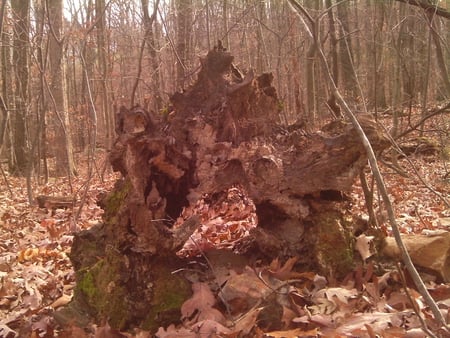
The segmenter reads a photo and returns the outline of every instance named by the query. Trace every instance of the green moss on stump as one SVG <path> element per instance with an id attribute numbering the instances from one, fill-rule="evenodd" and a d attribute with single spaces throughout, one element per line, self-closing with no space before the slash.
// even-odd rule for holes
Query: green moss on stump
<path id="1" fill-rule="evenodd" d="M 98 318 L 108 318 L 109 324 L 113 327 L 120 329 L 125 327 L 128 316 L 128 307 L 126 301 L 127 290 L 122 286 L 123 282 L 119 280 L 121 271 L 123 266 L 120 256 L 109 255 L 108 260 L 104 259 L 99 260 L 96 264 L 89 268 L 84 269 L 77 272 L 77 281 L 76 292 L 78 297 L 82 299 L 84 303 L 88 304 L 91 311 L 91 315 Z"/>
<path id="2" fill-rule="evenodd" d="M 131 183 L 128 179 L 116 184 L 114 190 L 108 194 L 105 198 L 103 202 L 105 214 L 104 213 L 104 218 L 107 223 L 116 223 L 114 217 L 116 216 L 122 205 L 124 205 L 126 199 L 132 187 Z"/>
<path id="3" fill-rule="evenodd" d="M 180 310 L 181 306 L 192 294 L 190 283 L 185 279 L 176 275 L 172 274 L 172 269 L 162 263 L 154 265 L 153 273 L 155 278 L 153 284 L 153 297 L 151 301 L 151 309 L 143 323 L 143 329 L 152 331 L 156 331 L 161 326 L 165 327 L 173 323 L 179 322 L 181 318 L 181 314 Z"/>
<path id="4" fill-rule="evenodd" d="M 351 238 L 351 234 L 341 214 L 335 211 L 324 211 L 315 216 L 314 225 L 316 232 L 316 238 L 315 255 L 319 266 L 323 269 L 323 273 L 329 274 L 336 277 L 343 277 L 353 269 L 353 242 Z"/>

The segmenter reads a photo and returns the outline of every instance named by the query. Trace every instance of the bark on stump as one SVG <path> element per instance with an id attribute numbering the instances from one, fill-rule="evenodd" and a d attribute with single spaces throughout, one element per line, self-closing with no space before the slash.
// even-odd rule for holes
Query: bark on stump
<path id="1" fill-rule="evenodd" d="M 246 225 L 256 220 L 252 213 L 256 212 L 258 227 L 245 232 L 246 237 L 222 246 L 239 252 L 249 265 L 256 259 L 269 261 L 276 257 L 299 256 L 298 266 L 330 275 L 340 275 L 351 269 L 353 258 L 351 217 L 346 210 L 349 202 L 346 193 L 367 161 L 365 152 L 352 125 L 336 120 L 317 133 L 307 133 L 300 124 L 283 128 L 279 123 L 280 103 L 272 83 L 272 74 L 255 75 L 250 71 L 244 76 L 233 75 L 232 57 L 227 51 L 213 50 L 203 59 L 197 81 L 183 92 L 174 94 L 165 116 L 157 116 L 138 107 L 128 110 L 123 107 L 117 116 L 117 139 L 111 154 L 112 167 L 124 175 L 113 190 L 102 202 L 105 211 L 104 224 L 75 235 L 71 258 L 76 272 L 77 284 L 73 303 L 60 316 L 70 316 L 72 312 L 86 311 L 98 320 L 107 319 L 112 327 L 123 329 L 138 326 L 152 330 L 178 321 L 180 317 L 179 307 L 190 294 L 190 283 L 180 274 L 172 274 L 173 270 L 186 265 L 186 260 L 176 255 L 193 232 L 208 220 L 211 213 L 201 214 L 205 204 L 211 205 L 210 210 L 242 204 L 248 212 L 244 214 Z M 376 150 L 382 150 L 388 143 L 371 118 L 361 117 L 363 127 Z M 235 208 L 218 216 L 221 221 L 240 226 L 238 216 L 240 211 Z M 213 250 L 210 242 L 199 245 L 204 251 Z M 233 235 L 233 229 L 228 228 L 227 233 Z M 185 256 L 197 253 L 185 251 Z"/>

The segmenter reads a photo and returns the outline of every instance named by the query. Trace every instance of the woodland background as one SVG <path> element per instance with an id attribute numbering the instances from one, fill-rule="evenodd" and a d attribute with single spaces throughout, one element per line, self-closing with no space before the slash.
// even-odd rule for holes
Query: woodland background
<path id="1" fill-rule="evenodd" d="M 152 1 L 90 0 L 70 1 L 54 0 L 10 1 L 2 0 L 0 16 L 1 47 L 0 136 L 2 161 L 7 163 L 10 172 L 47 182 L 49 175 L 72 175 L 78 173 L 73 153 L 85 152 L 92 157 L 98 147 L 109 149 L 115 136 L 114 127 L 115 113 L 121 105 L 132 106 L 137 104 L 162 115 L 170 113 L 169 96 L 192 82 L 199 67 L 199 58 L 216 45 L 218 40 L 235 56 L 235 63 L 243 72 L 254 68 L 256 73 L 273 72 L 281 109 L 280 123 L 303 121 L 312 129 L 320 126 L 323 120 L 330 117 L 330 95 L 311 34 L 304 22 L 289 6 L 288 1 L 232 0 L 182 0 Z M 392 136 L 400 133 L 401 111 L 416 106 L 424 113 L 432 106 L 450 97 L 450 81 L 447 67 L 450 63 L 449 1 L 358 1 L 306 0 L 301 2 L 314 17 L 323 12 L 321 23 L 321 43 L 339 88 L 356 112 L 367 111 L 392 114 Z"/>
<path id="2" fill-rule="evenodd" d="M 354 113 L 371 113 L 400 145 L 379 158 L 402 232 L 415 235 L 428 231 L 442 230 L 448 244 L 449 210 L 448 198 L 449 171 L 450 43 L 450 1 L 400 0 L 319 1 L 307 0 L 298 1 L 317 22 L 320 33 L 320 49 L 312 37 L 311 22 L 290 8 L 290 1 L 276 0 L 31 0 L 2 0 L 0 10 L 0 218 L 0 314 L 0 336 L 28 336 L 38 332 L 55 333 L 53 312 L 69 303 L 75 280 L 74 268 L 68 257 L 76 230 L 91 229 L 105 222 L 105 217 L 97 202 L 111 190 L 119 175 L 109 172 L 109 154 L 114 151 L 120 107 L 142 106 L 163 122 L 171 119 L 173 109 L 170 98 L 195 82 L 203 60 L 208 51 L 223 45 L 234 57 L 233 65 L 245 74 L 272 72 L 280 116 L 268 116 L 267 121 L 277 120 L 283 133 L 298 128 L 310 135 L 340 115 L 318 52 L 324 51 L 333 79 Z M 398 337 L 426 326 L 415 319 L 408 324 L 396 320 L 412 310 L 405 299 L 413 290 L 394 270 L 386 272 L 380 280 L 395 282 L 379 288 L 374 265 L 361 265 L 341 284 L 331 279 L 326 290 L 353 302 L 349 306 L 340 304 L 340 313 L 355 321 L 341 326 L 342 331 L 366 330 L 369 337 L 394 328 Z M 370 204 L 376 205 L 376 222 L 385 235 L 391 235 L 379 198 L 369 199 L 362 183 L 356 183 L 352 192 L 352 213 L 366 215 Z M 66 337 L 88 335 L 74 324 L 86 328 L 85 318 L 69 312 L 69 316 L 59 318 L 59 323 L 67 324 Z M 438 285 L 429 281 L 428 286 L 448 314 L 450 289 L 447 284 Z M 67 205 L 36 205 L 35 195 L 67 197 Z M 293 259 L 283 265 L 274 259 L 269 269 L 293 277 Z M 90 328 L 98 337 L 111 335 L 112 329 L 107 322 Z M 323 326 L 334 332 L 334 312 L 323 314 Z M 366 326 L 366 317 L 355 315 L 370 311 L 370 321 L 377 315 L 378 323 L 371 328 Z M 250 312 L 250 320 L 241 326 L 252 329 L 258 319 Z M 346 284 L 350 279 L 359 288 L 350 294 Z M 385 299 L 399 312 L 384 311 Z M 364 261 L 373 253 L 358 248 Z M 314 328 L 309 319 L 297 330 Z M 294 316 L 292 312 L 280 318 L 288 324 Z M 249 283 L 247 279 L 240 285 L 244 291 Z M 168 326 L 167 334 L 174 333 L 175 327 Z M 165 329 L 160 327 L 160 337 L 164 337 Z"/>

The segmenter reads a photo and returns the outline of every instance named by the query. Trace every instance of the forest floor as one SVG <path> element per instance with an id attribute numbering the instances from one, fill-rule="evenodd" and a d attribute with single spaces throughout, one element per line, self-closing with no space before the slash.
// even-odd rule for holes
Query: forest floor
<path id="1" fill-rule="evenodd" d="M 149 332 L 120 333 L 111 329 L 107 324 L 82 328 L 72 327 L 68 330 L 59 330 L 52 316 L 55 310 L 65 305 L 70 301 L 74 285 L 74 274 L 68 255 L 72 245 L 73 232 L 88 228 L 102 221 L 102 210 L 96 204 L 98 196 L 110 191 L 118 175 L 107 170 L 103 178 L 97 169 L 88 181 L 86 165 L 80 165 L 80 175 L 70 181 L 66 178 L 51 178 L 46 185 L 33 185 L 34 195 L 63 196 L 74 196 L 77 200 L 73 208 L 50 210 L 40 208 L 36 205 L 29 206 L 25 179 L 10 176 L 6 173 L 0 180 L 0 337 L 151 337 Z M 356 267 L 354 273 L 342 281 L 333 281 L 327 276 L 314 275 L 306 284 L 291 286 L 287 290 L 289 306 L 282 306 L 280 327 L 256 327 L 256 318 L 261 309 L 256 307 L 242 316 L 233 329 L 212 320 L 186 323 L 184 327 L 172 326 L 158 330 L 158 337 L 206 337 L 214 331 L 217 337 L 237 337 L 237 332 L 244 334 L 251 329 L 251 335 L 263 337 L 294 337 L 299 336 L 322 337 L 344 337 L 348 336 L 375 337 L 377 333 L 384 337 L 425 337 L 417 311 L 433 333 L 444 336 L 434 321 L 429 309 L 413 286 L 402 282 L 401 273 L 393 267 L 381 273 L 375 271 L 370 263 Z M 450 182 L 448 159 L 444 161 L 439 151 L 421 152 L 409 156 L 409 163 L 405 158 L 398 160 L 406 175 L 402 175 L 386 165 L 380 165 L 395 208 L 397 219 L 403 233 L 416 234 L 450 230 L 450 210 L 441 198 L 449 198 Z M 448 321 L 450 317 L 450 283 L 438 283 L 428 278 L 426 284 Z M 361 187 L 357 182 L 352 193 L 354 213 L 365 215 L 365 203 Z M 182 311 L 188 311 L 200 297 L 210 297 L 211 290 L 198 283 L 193 296 Z M 290 261 L 285 264 L 274 262 L 268 269 L 276 272 L 284 269 L 291 273 Z M 390 236 L 390 229 L 382 213 L 377 213 L 381 228 Z M 95 166 L 100 169 L 106 160 L 104 155 L 99 155 Z M 86 188 L 87 192 L 81 211 L 79 202 Z M 195 334 L 195 326 L 198 332 L 201 327 L 209 333 L 202 335 Z M 193 307 L 205 313 L 210 309 L 200 308 L 198 304 Z"/>

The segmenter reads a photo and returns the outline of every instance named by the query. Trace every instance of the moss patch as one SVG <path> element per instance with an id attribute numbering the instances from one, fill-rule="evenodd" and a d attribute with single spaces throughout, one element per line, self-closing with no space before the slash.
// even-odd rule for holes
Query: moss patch
<path id="1" fill-rule="evenodd" d="M 120 273 L 124 268 L 121 258 L 117 255 L 109 255 L 108 259 L 101 259 L 91 267 L 83 269 L 77 272 L 77 282 L 76 291 L 77 298 L 83 299 L 83 303 L 87 304 L 90 310 L 90 314 L 98 319 L 107 318 L 110 326 L 120 329 L 124 328 L 128 319 L 128 308 L 126 300 L 127 290 L 124 289 L 122 280 L 120 282 Z"/>
<path id="2" fill-rule="evenodd" d="M 316 236 L 315 256 L 320 267 L 324 270 L 323 273 L 338 277 L 344 276 L 353 269 L 353 247 L 351 237 L 351 233 L 349 232 L 341 214 L 335 211 L 323 211 L 315 216 L 314 225 L 316 232 Z"/>
<path id="3" fill-rule="evenodd" d="M 121 181 L 117 183 L 113 191 L 107 195 L 103 201 L 104 209 L 105 213 L 104 218 L 107 223 L 116 223 L 114 218 L 117 214 L 121 207 L 121 206 L 125 204 L 125 200 L 129 193 L 132 187 L 132 183 L 128 180 Z"/>
<path id="4" fill-rule="evenodd" d="M 152 331 L 156 331 L 161 326 L 165 327 L 173 323 L 179 322 L 181 317 L 180 307 L 190 297 L 192 293 L 190 284 L 183 278 L 171 273 L 172 269 L 160 262 L 154 264 L 154 269 L 152 272 L 156 275 L 153 284 L 153 297 L 151 303 L 151 309 L 143 324 L 143 329 Z"/>

